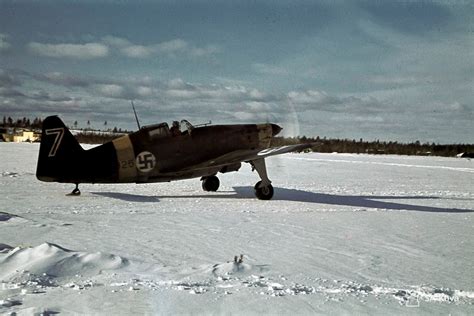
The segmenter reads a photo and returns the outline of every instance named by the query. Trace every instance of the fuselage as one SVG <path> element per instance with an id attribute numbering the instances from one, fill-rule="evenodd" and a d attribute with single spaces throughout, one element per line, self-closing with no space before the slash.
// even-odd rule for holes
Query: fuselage
<path id="1" fill-rule="evenodd" d="M 39 180 L 72 183 L 124 183 L 131 182 L 138 183 L 161 182 L 214 175 L 218 172 L 237 171 L 240 167 L 240 163 L 219 163 L 215 160 L 230 153 L 234 153 L 240 150 L 261 150 L 269 147 L 272 137 L 279 132 L 281 128 L 274 124 L 219 125 L 198 127 L 191 126 L 183 131 L 172 132 L 166 123 L 143 127 L 136 132 L 123 136 L 112 141 L 88 150 L 64 144 L 56 144 L 58 140 L 57 135 L 50 136 L 43 128 L 43 137 L 50 137 L 50 147 L 46 143 L 44 148 L 40 148 L 40 160 L 38 164 L 37 176 Z M 72 142 L 66 134 L 63 140 L 61 135 L 60 143 Z M 51 146 L 58 146 L 51 157 Z M 44 157 L 49 153 L 48 161 Z M 42 167 L 41 159 L 45 160 Z"/>
<path id="2" fill-rule="evenodd" d="M 258 125 L 250 124 L 248 125 L 220 125 L 200 127 L 185 131 L 175 135 L 166 132 L 166 126 L 153 126 L 145 127 L 135 133 L 117 139 L 112 142 L 116 150 L 118 164 L 118 181 L 129 182 L 159 182 L 206 176 L 222 170 L 229 165 L 215 165 L 208 167 L 206 163 L 224 155 L 238 150 L 259 149 L 268 148 L 273 134 L 272 124 L 264 124 Z"/>

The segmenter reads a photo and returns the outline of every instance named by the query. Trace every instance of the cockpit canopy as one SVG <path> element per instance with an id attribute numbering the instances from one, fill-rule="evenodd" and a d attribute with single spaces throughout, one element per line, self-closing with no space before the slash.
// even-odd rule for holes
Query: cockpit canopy
<path id="1" fill-rule="evenodd" d="M 177 130 L 174 130 L 174 124 L 170 130 L 168 123 L 165 122 L 157 124 L 149 125 L 142 127 L 142 130 L 148 130 L 148 133 L 151 139 L 155 139 L 159 138 L 190 134 L 194 127 L 191 123 L 186 120 L 182 120 L 176 126 Z"/>

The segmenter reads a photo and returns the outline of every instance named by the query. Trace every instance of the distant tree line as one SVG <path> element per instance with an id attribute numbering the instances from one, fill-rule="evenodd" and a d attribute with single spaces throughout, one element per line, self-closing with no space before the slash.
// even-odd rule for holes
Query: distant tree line
<path id="1" fill-rule="evenodd" d="M 83 131 L 76 134 L 75 137 L 80 143 L 91 144 L 102 144 L 113 140 L 124 135 L 125 133 L 120 132 L 112 133 L 108 132 L 106 133 L 98 131 Z"/>
<path id="2" fill-rule="evenodd" d="M 363 153 L 374 154 L 413 155 L 451 156 L 455 156 L 460 153 L 470 152 L 474 152 L 474 144 L 448 144 L 422 143 L 418 141 L 407 143 L 392 141 L 382 141 L 378 140 L 372 141 L 364 141 L 362 138 L 358 140 L 352 139 L 334 139 L 323 137 L 309 138 L 305 136 L 293 138 L 276 137 L 271 145 L 278 146 L 303 143 L 316 143 L 312 150 L 316 152 L 333 153 L 331 152 L 346 153 L 354 153 L 359 154 Z"/>
<path id="3" fill-rule="evenodd" d="M 41 129 L 43 120 L 37 117 L 32 120 L 29 118 L 24 117 L 22 118 L 14 119 L 10 117 L 3 116 L 3 119 L 0 127 L 7 128 L 22 128 L 37 129 Z M 107 128 L 107 121 L 104 121 L 104 130 L 94 130 L 97 131 L 103 131 L 115 133 L 129 133 L 129 131 L 119 128 L 115 127 L 111 128 Z M 87 127 L 83 128 L 79 128 L 79 124 L 78 121 L 74 121 L 73 126 L 69 126 L 70 128 L 83 130 L 86 131 L 94 131 L 89 120 L 86 123 Z"/>
<path id="4" fill-rule="evenodd" d="M 43 120 L 40 118 L 36 117 L 32 119 L 26 117 L 14 119 L 10 117 L 3 116 L 3 119 L 0 127 L 7 128 L 20 128 L 37 129 L 41 129 Z M 108 123 L 105 120 L 104 125 L 104 131 L 115 133 L 128 133 L 128 131 L 117 127 L 111 128 L 106 128 Z M 81 130 L 92 130 L 90 121 L 89 120 L 86 122 L 87 128 L 81 128 Z M 77 120 L 73 124 L 73 129 L 78 129 L 79 124 Z"/>
<path id="5" fill-rule="evenodd" d="M 22 117 L 24 118 L 13 119 L 10 117 L 3 116 L 2 124 L 1 126 L 5 128 L 9 127 L 16 128 L 21 128 L 40 129 L 42 126 L 42 119 L 37 117 L 32 120 L 30 118 Z"/>
<path id="6" fill-rule="evenodd" d="M 379 141 L 381 140 L 370 141 L 350 139 L 334 139 L 325 137 L 321 138 L 319 136 L 315 138 L 303 136 L 290 138 L 284 137 L 275 137 L 272 142 L 272 146 L 279 146 L 304 143 L 316 143 L 311 149 L 316 152 L 333 153 L 331 152 L 346 153 L 355 153 L 408 155 L 454 156 L 460 153 L 474 153 L 474 144 L 448 144 L 422 143 L 418 141 L 407 143 L 392 141 Z M 87 128 L 83 129 L 75 135 L 79 142 L 93 144 L 101 144 L 110 141 L 123 135 L 130 132 L 116 127 L 105 129 L 108 121 L 104 121 L 104 131 L 90 129 L 90 121 L 87 121 Z M 39 118 L 30 119 L 25 117 L 18 119 L 14 119 L 4 116 L 1 127 L 41 129 L 43 119 Z M 78 123 L 76 120 L 73 124 L 75 129 L 77 129 Z"/>

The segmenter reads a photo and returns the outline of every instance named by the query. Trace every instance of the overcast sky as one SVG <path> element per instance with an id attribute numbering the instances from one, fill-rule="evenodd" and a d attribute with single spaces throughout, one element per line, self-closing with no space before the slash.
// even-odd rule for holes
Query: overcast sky
<path id="1" fill-rule="evenodd" d="M 474 4 L 470 1 L 260 1 L 157 1 L 0 1 L 0 116 L 31 117 L 58 114 L 69 124 L 77 120 L 83 127 L 89 119 L 94 127 L 101 128 L 106 119 L 109 127 L 136 128 L 129 100 L 134 100 L 142 125 L 186 118 L 196 124 L 211 120 L 215 123 L 276 122 L 282 125 L 287 135 L 298 135 L 409 141 L 415 140 L 446 143 L 474 143 Z"/>

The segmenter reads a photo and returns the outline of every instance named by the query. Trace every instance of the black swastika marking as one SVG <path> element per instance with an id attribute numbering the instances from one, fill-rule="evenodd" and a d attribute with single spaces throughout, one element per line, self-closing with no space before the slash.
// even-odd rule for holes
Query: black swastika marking
<path id="1" fill-rule="evenodd" d="M 142 172 L 148 172 L 154 169 L 156 162 L 155 156 L 152 153 L 144 151 L 146 152 L 141 152 L 136 158 L 136 165 L 138 170 Z"/>

